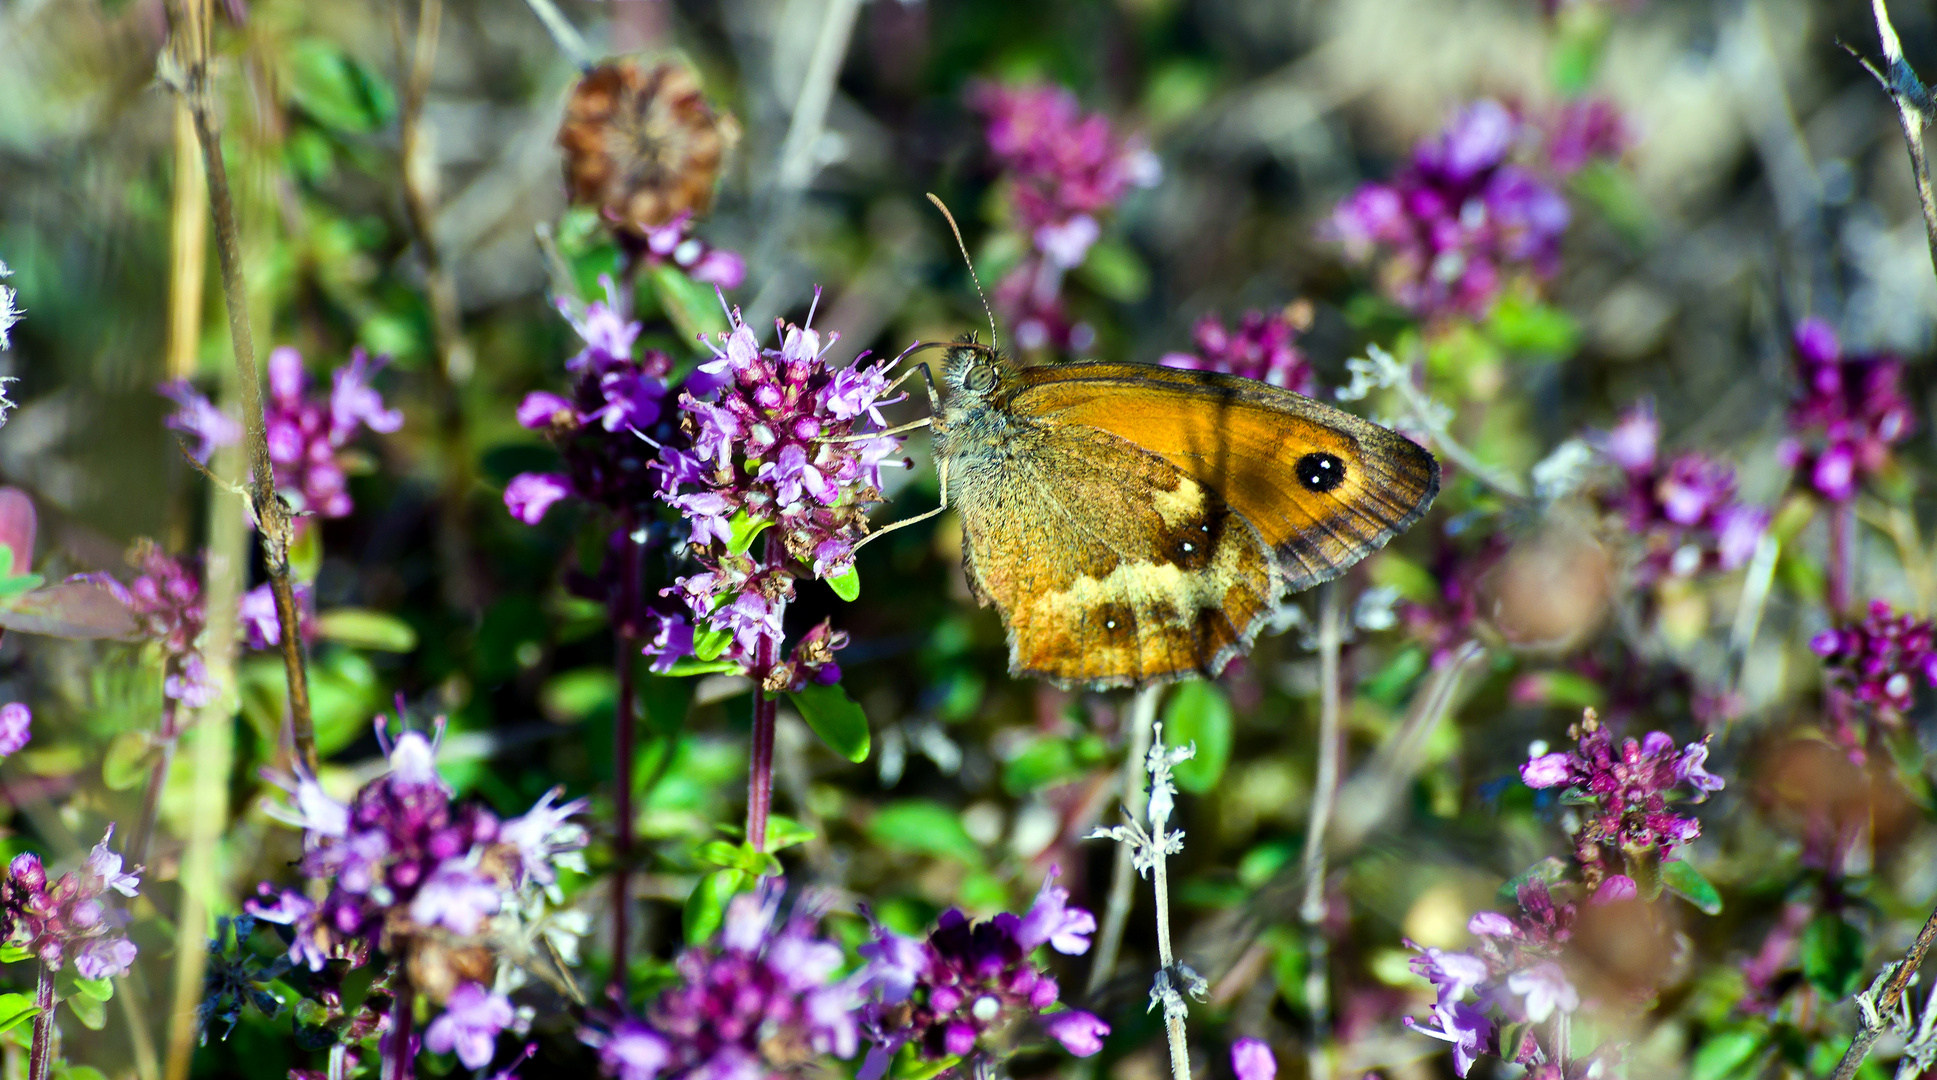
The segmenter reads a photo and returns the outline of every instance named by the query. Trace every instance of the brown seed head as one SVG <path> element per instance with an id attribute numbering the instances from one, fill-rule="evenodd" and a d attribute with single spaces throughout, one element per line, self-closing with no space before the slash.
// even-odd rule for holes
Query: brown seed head
<path id="1" fill-rule="evenodd" d="M 622 58 L 592 68 L 573 90 L 558 137 L 569 194 L 574 203 L 598 207 L 609 221 L 634 234 L 665 224 L 684 213 L 703 214 L 709 209 L 723 160 L 739 137 L 739 127 L 731 115 L 714 109 L 702 93 L 698 76 L 683 62 L 666 60 L 646 65 Z"/>

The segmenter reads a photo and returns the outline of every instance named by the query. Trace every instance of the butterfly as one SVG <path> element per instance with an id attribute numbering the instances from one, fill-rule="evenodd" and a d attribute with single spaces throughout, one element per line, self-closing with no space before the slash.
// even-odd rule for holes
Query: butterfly
<path id="1" fill-rule="evenodd" d="M 1216 677 L 1233 658 L 1246 653 L 1285 595 L 1333 579 L 1422 518 L 1441 484 L 1439 465 L 1430 453 L 1398 433 L 1314 400 L 1258 381 L 1220 373 L 1105 361 L 1024 367 L 994 348 L 965 338 L 944 356 L 940 398 L 923 424 L 933 428 L 942 507 L 888 528 L 911 524 L 953 505 L 962 517 L 966 576 L 978 600 L 999 610 L 1007 631 L 1011 672 L 1073 688 L 1143 687 L 1190 676 Z"/>

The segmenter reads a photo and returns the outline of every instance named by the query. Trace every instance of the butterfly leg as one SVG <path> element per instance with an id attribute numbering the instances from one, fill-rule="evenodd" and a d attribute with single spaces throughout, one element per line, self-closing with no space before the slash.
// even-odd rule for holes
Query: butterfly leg
<path id="1" fill-rule="evenodd" d="M 939 505 L 935 508 L 910 518 L 895 522 L 872 533 L 855 546 L 855 552 L 871 541 L 896 530 L 936 516 L 948 509 L 948 463 L 946 459 L 937 463 L 937 473 L 941 489 L 941 497 Z"/>
<path id="2" fill-rule="evenodd" d="M 850 434 L 852 435 L 827 437 L 817 441 L 824 443 L 844 443 L 857 442 L 894 435 L 913 430 L 930 426 L 933 417 L 926 417 L 916 421 L 879 431 Z"/>

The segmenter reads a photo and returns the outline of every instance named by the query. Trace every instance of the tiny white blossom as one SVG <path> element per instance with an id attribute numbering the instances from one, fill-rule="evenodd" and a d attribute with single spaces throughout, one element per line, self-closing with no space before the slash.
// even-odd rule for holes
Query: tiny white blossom
<path id="1" fill-rule="evenodd" d="M 1571 494 L 1578 489 L 1588 469 L 1596 460 L 1595 452 L 1584 439 L 1572 438 L 1561 443 L 1545 458 L 1534 466 L 1530 473 L 1537 499 L 1550 502 Z"/>

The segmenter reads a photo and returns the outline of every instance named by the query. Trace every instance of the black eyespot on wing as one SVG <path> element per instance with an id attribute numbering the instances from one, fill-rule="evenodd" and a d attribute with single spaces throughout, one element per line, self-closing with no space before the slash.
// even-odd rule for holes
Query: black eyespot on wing
<path id="1" fill-rule="evenodd" d="M 1325 452 L 1315 452 L 1302 456 L 1295 466 L 1296 475 L 1303 486 L 1315 493 L 1329 492 L 1344 482 L 1347 472 L 1345 463 L 1335 455 Z"/>
<path id="2" fill-rule="evenodd" d="M 1231 511 L 1214 493 L 1205 492 L 1206 503 L 1201 514 L 1188 518 L 1165 530 L 1161 538 L 1165 560 L 1181 569 L 1188 571 L 1201 570 L 1210 565 L 1224 534 Z"/>
<path id="3" fill-rule="evenodd" d="M 1115 645 L 1121 645 L 1136 641 L 1138 630 L 1137 617 L 1133 609 L 1125 603 L 1107 602 L 1097 606 L 1089 615 L 1089 621 L 1102 632 L 1106 640 Z"/>

